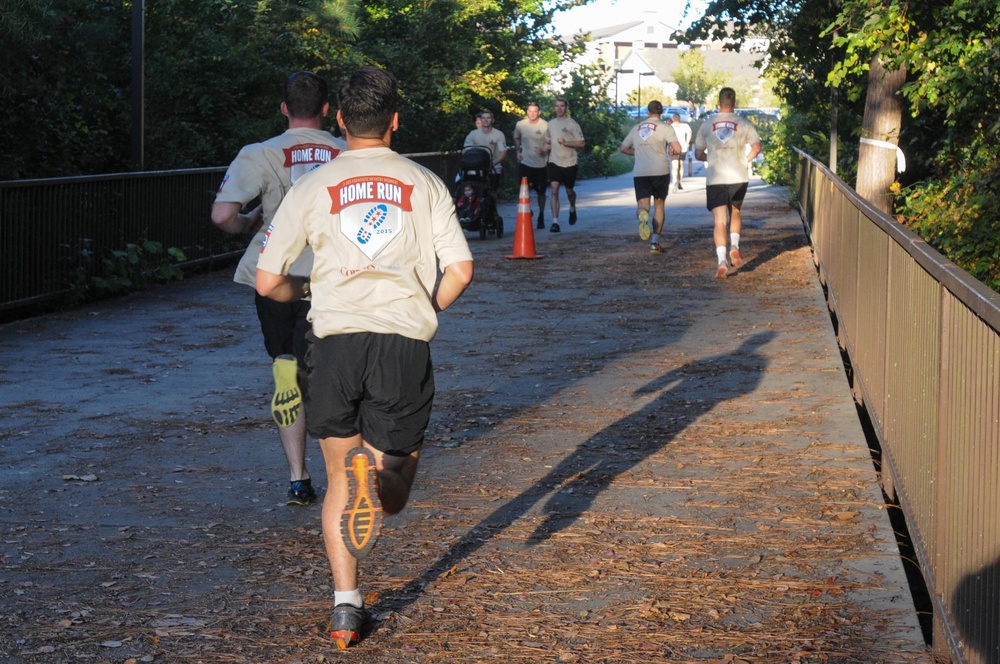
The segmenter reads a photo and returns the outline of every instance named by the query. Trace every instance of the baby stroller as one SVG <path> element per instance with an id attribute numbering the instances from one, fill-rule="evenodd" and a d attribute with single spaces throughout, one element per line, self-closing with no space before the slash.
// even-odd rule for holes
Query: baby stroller
<path id="1" fill-rule="evenodd" d="M 462 229 L 471 232 L 479 232 L 480 239 L 486 240 L 489 232 L 493 232 L 497 238 L 502 238 L 504 233 L 503 220 L 497 210 L 497 193 L 495 189 L 497 180 L 492 168 L 492 154 L 488 148 L 479 146 L 465 147 L 460 157 L 458 179 L 453 198 Z M 463 214 L 464 210 L 458 209 L 458 202 L 462 198 L 466 187 L 470 187 L 479 198 L 479 207 L 472 214 Z"/>

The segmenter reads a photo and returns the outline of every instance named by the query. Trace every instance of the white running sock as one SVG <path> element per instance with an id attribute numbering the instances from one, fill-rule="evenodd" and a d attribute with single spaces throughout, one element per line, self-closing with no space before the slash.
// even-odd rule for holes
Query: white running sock
<path id="1" fill-rule="evenodd" d="M 721 265 L 723 264 L 727 264 L 727 248 L 724 246 L 717 246 L 716 249 L 718 263 Z"/>
<path id="2" fill-rule="evenodd" d="M 342 604 L 350 604 L 358 608 L 363 608 L 364 604 L 359 588 L 352 591 L 335 591 L 334 604 L 336 606 Z"/>
<path id="3" fill-rule="evenodd" d="M 730 233 L 730 243 L 732 249 L 739 249 L 740 233 Z"/>

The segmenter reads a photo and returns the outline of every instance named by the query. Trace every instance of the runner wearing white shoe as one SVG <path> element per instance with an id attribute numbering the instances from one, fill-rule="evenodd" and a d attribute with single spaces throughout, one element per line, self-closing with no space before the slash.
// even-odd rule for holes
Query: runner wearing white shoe
<path id="1" fill-rule="evenodd" d="M 700 161 L 707 161 L 706 186 L 707 208 L 712 212 L 714 224 L 714 238 L 718 265 L 715 278 L 723 279 L 728 276 L 730 264 L 737 269 L 743 265 L 739 250 L 742 221 L 741 208 L 749 183 L 748 164 L 760 153 L 762 146 L 757 129 L 750 120 L 735 113 L 736 95 L 732 88 L 725 87 L 719 93 L 719 112 L 709 117 L 701 126 L 695 140 L 696 156 Z"/>

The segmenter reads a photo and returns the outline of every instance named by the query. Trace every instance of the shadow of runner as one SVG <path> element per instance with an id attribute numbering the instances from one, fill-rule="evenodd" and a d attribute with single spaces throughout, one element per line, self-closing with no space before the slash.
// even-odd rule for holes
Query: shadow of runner
<path id="1" fill-rule="evenodd" d="M 591 506 L 595 498 L 617 478 L 670 443 L 686 427 L 680 426 L 658 437 L 640 441 L 623 440 L 618 434 L 633 430 L 676 400 L 687 404 L 690 393 L 703 392 L 709 395 L 684 410 L 685 421 L 692 422 L 721 403 L 756 390 L 768 362 L 757 351 L 773 339 L 776 333 L 768 331 L 749 336 L 735 352 L 689 362 L 651 381 L 633 393 L 634 397 L 657 396 L 641 409 L 618 421 L 583 442 L 560 463 L 531 487 L 483 519 L 419 576 L 399 591 L 383 593 L 375 613 L 398 612 L 416 600 L 427 586 L 464 559 L 468 558 L 548 496 L 543 510 L 547 515 L 525 544 L 532 547 L 573 523 Z M 621 445 L 610 445 L 603 441 L 609 438 L 621 440 Z"/>
<path id="2" fill-rule="evenodd" d="M 1000 560 L 996 560 L 992 564 L 976 573 L 965 576 L 956 588 L 951 600 L 951 610 L 959 631 L 963 638 L 966 646 L 980 654 L 985 662 L 1000 662 Z"/>

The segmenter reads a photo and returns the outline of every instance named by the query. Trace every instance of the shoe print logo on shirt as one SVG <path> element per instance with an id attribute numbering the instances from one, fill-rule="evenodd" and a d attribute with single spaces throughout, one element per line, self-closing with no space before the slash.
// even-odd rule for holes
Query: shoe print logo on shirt
<path id="1" fill-rule="evenodd" d="M 361 176 L 348 179 L 327 189 L 331 198 L 331 214 L 338 215 L 341 234 L 355 246 L 369 259 L 374 259 L 404 230 L 404 222 L 412 208 L 411 200 L 414 186 L 383 176 Z"/>
<path id="2" fill-rule="evenodd" d="M 372 239 L 373 235 L 386 219 L 388 215 L 388 207 L 384 204 L 377 204 L 365 214 L 362 227 L 358 232 L 357 237 L 357 241 L 362 244 L 366 244 Z"/>

